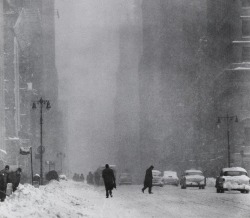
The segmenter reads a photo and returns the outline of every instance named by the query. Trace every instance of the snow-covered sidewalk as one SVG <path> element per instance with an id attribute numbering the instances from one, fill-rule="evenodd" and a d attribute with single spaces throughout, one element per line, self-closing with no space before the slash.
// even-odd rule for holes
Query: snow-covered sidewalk
<path id="1" fill-rule="evenodd" d="M 35 217 L 44 218 L 50 217 L 61 218 L 97 217 L 99 218 L 106 217 L 139 217 L 136 211 L 122 209 L 114 198 L 106 199 L 105 196 L 105 192 L 95 191 L 95 187 L 82 183 L 71 181 L 52 181 L 50 184 L 36 188 L 28 184 L 20 185 L 17 191 L 9 197 L 6 198 L 5 202 L 0 202 L 0 217 L 3 218 L 37 218 Z"/>

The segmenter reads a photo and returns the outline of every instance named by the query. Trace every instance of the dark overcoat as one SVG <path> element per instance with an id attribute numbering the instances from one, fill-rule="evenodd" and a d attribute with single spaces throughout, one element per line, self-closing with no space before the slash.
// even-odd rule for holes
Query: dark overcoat
<path id="1" fill-rule="evenodd" d="M 152 181 L 153 177 L 152 172 L 152 168 L 151 167 L 147 169 L 146 172 L 144 182 L 144 186 L 147 187 L 152 187 Z"/>
<path id="2" fill-rule="evenodd" d="M 18 172 L 11 172 L 10 171 L 9 176 L 8 180 L 10 180 L 7 182 L 12 183 L 13 191 L 15 191 L 19 185 L 21 177 L 21 175 L 19 174 L 16 173 Z"/>
<path id="3" fill-rule="evenodd" d="M 115 183 L 115 178 L 113 170 L 109 168 L 105 168 L 102 172 L 102 177 L 104 181 L 105 187 L 107 190 L 111 190 L 116 186 Z"/>

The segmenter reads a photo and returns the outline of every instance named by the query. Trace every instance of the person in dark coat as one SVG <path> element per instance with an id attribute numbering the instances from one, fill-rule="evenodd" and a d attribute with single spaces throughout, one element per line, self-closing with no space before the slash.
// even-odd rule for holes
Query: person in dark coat
<path id="1" fill-rule="evenodd" d="M 4 201 L 4 200 L 6 197 L 6 192 L 7 184 L 9 180 L 9 167 L 7 164 L 4 169 L 0 171 L 0 200 L 3 201 Z"/>
<path id="2" fill-rule="evenodd" d="M 143 194 L 146 188 L 148 188 L 148 190 L 149 194 L 153 194 L 151 190 L 152 190 L 152 182 L 153 178 L 152 171 L 154 167 L 152 164 L 146 171 L 146 173 L 144 183 L 144 187 L 142 189 Z"/>
<path id="3" fill-rule="evenodd" d="M 108 163 L 107 165 L 106 163 L 105 168 L 102 172 L 102 177 L 104 181 L 106 192 L 106 198 L 110 197 L 109 196 L 109 194 L 112 198 L 113 197 L 112 192 L 113 188 L 116 188 L 116 181 L 113 170 L 111 168 L 110 169 Z"/>
<path id="4" fill-rule="evenodd" d="M 16 171 L 9 173 L 9 182 L 12 183 L 13 192 L 15 192 L 17 188 L 18 187 L 20 182 L 22 169 L 20 168 L 19 167 Z"/>

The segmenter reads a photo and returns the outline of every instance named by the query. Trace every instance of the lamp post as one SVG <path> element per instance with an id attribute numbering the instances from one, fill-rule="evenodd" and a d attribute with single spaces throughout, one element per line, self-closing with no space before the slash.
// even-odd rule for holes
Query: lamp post
<path id="1" fill-rule="evenodd" d="M 49 100 L 44 100 L 41 96 L 40 100 L 36 101 L 34 101 L 32 105 L 32 109 L 36 109 L 37 105 L 40 105 L 40 152 L 39 150 L 40 154 L 40 184 L 43 185 L 43 154 L 45 150 L 43 146 L 43 127 L 42 129 L 43 121 L 43 109 L 46 104 L 46 109 L 50 109 L 51 108 Z"/>
<path id="2" fill-rule="evenodd" d="M 222 117 L 218 117 L 218 119 L 217 124 L 221 123 L 221 120 L 224 119 L 226 120 L 227 128 L 227 138 L 228 154 L 228 167 L 230 167 L 230 160 L 231 162 L 230 157 L 230 149 L 229 136 L 230 132 L 229 131 L 229 126 L 230 120 L 231 122 L 234 118 L 236 123 L 237 121 L 238 123 L 238 119 L 237 116 L 229 116 L 227 113 L 227 115 L 223 117 L 222 115 Z"/>

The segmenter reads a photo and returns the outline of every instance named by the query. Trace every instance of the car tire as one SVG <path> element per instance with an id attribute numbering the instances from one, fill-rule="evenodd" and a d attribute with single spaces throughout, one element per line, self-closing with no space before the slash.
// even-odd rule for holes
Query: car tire
<path id="1" fill-rule="evenodd" d="M 205 186 L 202 186 L 202 189 L 205 189 Z"/>
<path id="2" fill-rule="evenodd" d="M 248 194 L 249 194 L 249 190 L 245 190 L 245 193 Z"/>
<path id="3" fill-rule="evenodd" d="M 220 193 L 221 190 L 218 188 L 216 190 L 217 193 Z"/>

